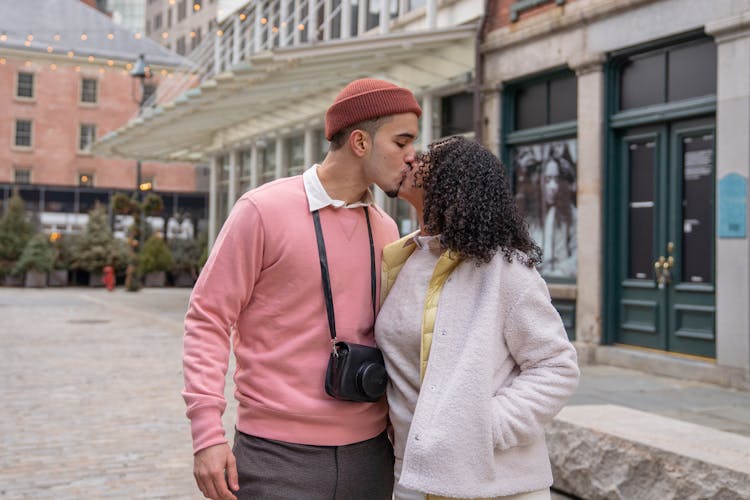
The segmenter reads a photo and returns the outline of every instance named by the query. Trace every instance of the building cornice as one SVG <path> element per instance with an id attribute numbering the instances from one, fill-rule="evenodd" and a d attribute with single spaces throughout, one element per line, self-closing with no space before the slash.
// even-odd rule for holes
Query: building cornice
<path id="1" fill-rule="evenodd" d="M 488 33 L 480 47 L 480 51 L 485 54 L 503 50 L 541 38 L 548 37 L 561 32 L 579 27 L 610 16 L 622 11 L 629 10 L 642 5 L 651 3 L 655 0 L 578 0 L 515 22 Z"/>

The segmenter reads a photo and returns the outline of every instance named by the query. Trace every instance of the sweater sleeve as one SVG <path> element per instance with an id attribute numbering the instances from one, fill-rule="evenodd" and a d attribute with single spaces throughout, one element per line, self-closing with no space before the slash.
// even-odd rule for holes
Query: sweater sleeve
<path id="1" fill-rule="evenodd" d="M 560 411 L 577 386 L 580 373 L 575 349 L 569 341 L 559 314 L 552 304 L 546 284 L 534 269 L 523 278 L 530 282 L 511 309 L 505 321 L 504 336 L 508 348 L 517 365 L 518 374 L 508 387 L 501 388 L 493 399 L 493 435 L 496 448 L 501 450 L 524 445 L 537 438 L 543 431 L 543 426 Z"/>
<path id="2" fill-rule="evenodd" d="M 182 394 L 187 406 L 186 416 L 190 419 L 194 453 L 210 446 L 227 442 L 221 418 L 226 406 L 224 395 L 225 383 L 229 357 L 231 328 L 236 322 L 240 312 L 250 298 L 256 281 L 262 268 L 264 239 L 263 223 L 257 208 L 249 198 L 242 198 L 235 205 L 218 236 L 207 262 L 201 273 L 193 290 L 185 320 L 185 332 L 183 342 L 183 359 L 184 389 Z"/>

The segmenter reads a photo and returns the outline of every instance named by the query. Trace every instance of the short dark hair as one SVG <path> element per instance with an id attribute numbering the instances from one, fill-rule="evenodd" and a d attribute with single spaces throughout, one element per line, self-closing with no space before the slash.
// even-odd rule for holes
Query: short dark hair
<path id="1" fill-rule="evenodd" d="M 425 190 L 424 213 L 424 229 L 430 234 L 440 234 L 441 243 L 446 248 L 457 253 L 462 258 L 474 261 L 477 265 L 489 262 L 498 251 L 502 251 L 507 261 L 517 259 L 528 267 L 533 267 L 541 263 L 542 251 L 530 236 L 527 225 L 520 213 L 508 185 L 504 166 L 493 153 L 481 145 L 460 136 L 453 136 L 429 145 L 428 150 L 419 157 L 416 164 L 415 182 Z"/>
<path id="2" fill-rule="evenodd" d="M 361 130 L 366 132 L 373 138 L 381 126 L 392 119 L 392 115 L 389 116 L 384 116 L 373 119 L 363 121 L 345 128 L 339 131 L 331 137 L 330 144 L 330 151 L 335 151 L 342 148 L 354 130 Z"/>

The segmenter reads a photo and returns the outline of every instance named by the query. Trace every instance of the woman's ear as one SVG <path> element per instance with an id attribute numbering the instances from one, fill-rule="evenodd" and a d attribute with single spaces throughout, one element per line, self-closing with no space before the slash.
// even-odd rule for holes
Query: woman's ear
<path id="1" fill-rule="evenodd" d="M 364 131 L 356 129 L 349 135 L 349 144 L 351 149 L 357 157 L 363 157 L 369 152 L 370 148 L 370 136 Z"/>

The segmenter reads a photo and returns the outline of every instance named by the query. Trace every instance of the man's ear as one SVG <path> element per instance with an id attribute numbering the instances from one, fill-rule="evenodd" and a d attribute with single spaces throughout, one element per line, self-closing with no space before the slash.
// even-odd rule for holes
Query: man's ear
<path id="1" fill-rule="evenodd" d="M 356 156 L 361 157 L 365 156 L 370 149 L 370 136 L 364 131 L 356 129 L 350 133 L 348 142 L 351 149 Z"/>

